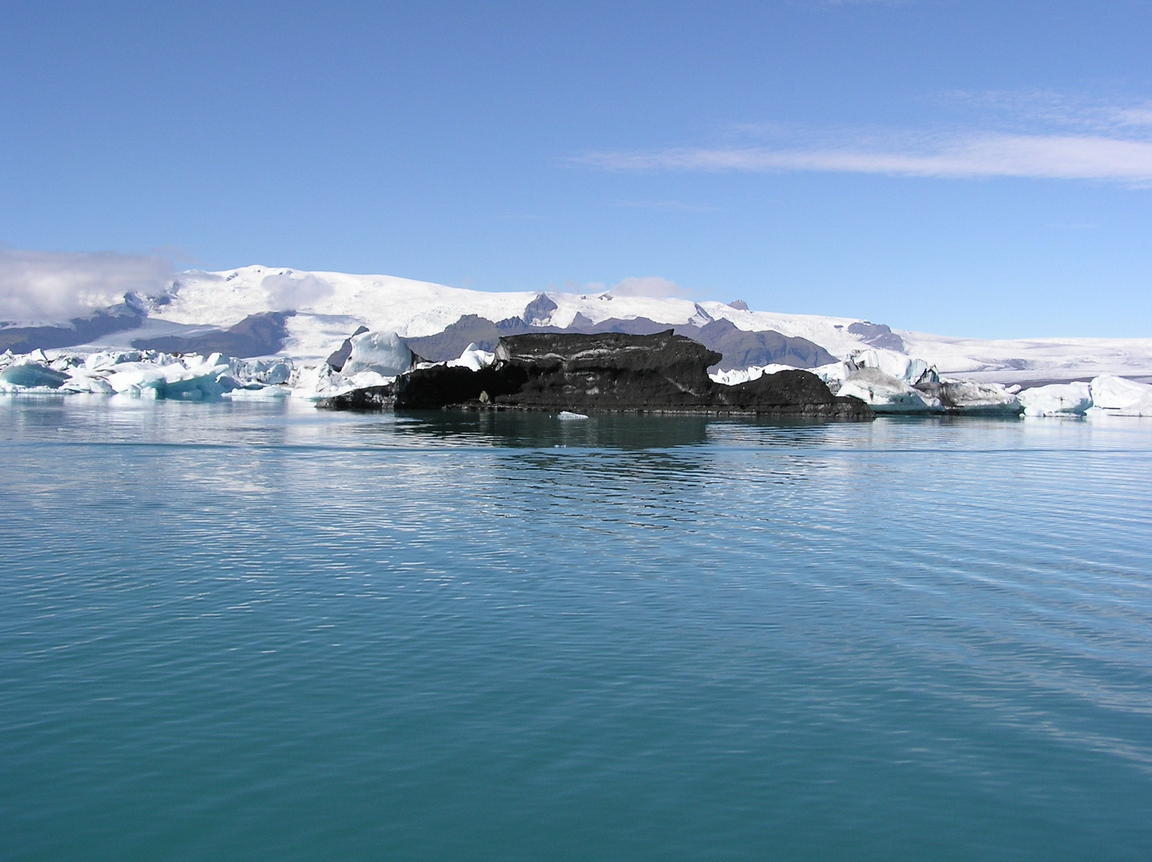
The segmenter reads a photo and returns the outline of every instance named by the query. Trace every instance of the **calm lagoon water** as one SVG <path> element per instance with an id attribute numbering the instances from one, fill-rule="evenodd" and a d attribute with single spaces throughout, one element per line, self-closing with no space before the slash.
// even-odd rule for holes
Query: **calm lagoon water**
<path id="1" fill-rule="evenodd" d="M 0 399 L 0 857 L 24 860 L 415 859 L 1132 860 L 1152 857 L 1152 422 L 879 420 L 871 424 L 782 425 L 696 418 L 606 416 L 570 423 L 539 415 L 352 416 L 284 406 Z"/>

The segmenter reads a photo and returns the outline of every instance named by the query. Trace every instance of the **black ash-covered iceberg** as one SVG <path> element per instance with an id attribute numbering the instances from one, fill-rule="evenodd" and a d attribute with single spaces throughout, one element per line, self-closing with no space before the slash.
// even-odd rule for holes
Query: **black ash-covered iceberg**
<path id="1" fill-rule="evenodd" d="M 493 364 L 478 370 L 457 366 L 438 366 L 414 370 L 397 378 L 394 388 L 394 406 L 398 409 L 431 409 L 454 406 L 510 408 L 583 412 L 628 411 L 774 415 L 856 420 L 873 418 L 872 410 L 857 398 L 833 396 L 821 379 L 805 371 L 785 371 L 732 387 L 717 383 L 706 373 L 719 359 L 718 353 L 670 330 L 649 335 L 538 333 L 500 338 Z M 356 406 L 351 399 L 333 399 L 327 406 L 339 408 Z"/>

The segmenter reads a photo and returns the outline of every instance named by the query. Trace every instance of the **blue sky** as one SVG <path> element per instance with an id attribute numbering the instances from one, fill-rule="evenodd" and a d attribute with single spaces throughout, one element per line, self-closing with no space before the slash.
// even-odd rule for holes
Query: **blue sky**
<path id="1" fill-rule="evenodd" d="M 0 242 L 7 252 L 115 252 L 137 268 L 141 255 L 212 270 L 255 263 L 308 269 L 385 273 L 486 290 L 583 290 L 633 277 L 661 277 L 695 298 L 744 300 L 763 309 L 865 317 L 901 328 L 990 337 L 1044 335 L 1152 336 L 1152 64 L 1148 60 L 1151 2 L 962 2 L 958 0 L 768 0 L 741 2 L 214 3 L 7 2 L 0 34 Z"/>

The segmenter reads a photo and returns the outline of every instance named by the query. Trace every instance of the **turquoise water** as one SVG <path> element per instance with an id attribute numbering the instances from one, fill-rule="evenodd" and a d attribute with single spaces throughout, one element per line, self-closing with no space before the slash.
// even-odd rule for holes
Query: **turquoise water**
<path id="1" fill-rule="evenodd" d="M 776 425 L 694 418 L 597 417 L 581 423 L 531 415 L 349 416 L 278 406 L 0 399 L 0 857 L 12 859 L 774 859 L 1150 859 L 1152 844 L 1152 422 L 879 420 L 873 424 Z"/>

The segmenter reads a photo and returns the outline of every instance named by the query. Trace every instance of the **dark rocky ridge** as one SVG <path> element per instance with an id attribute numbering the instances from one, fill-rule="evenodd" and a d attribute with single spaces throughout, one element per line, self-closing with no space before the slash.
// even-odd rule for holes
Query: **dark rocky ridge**
<path id="1" fill-rule="evenodd" d="M 649 335 L 541 333 L 502 337 L 497 345 L 495 365 L 474 372 L 466 368 L 442 366 L 412 371 L 396 380 L 394 406 L 398 409 L 427 409 L 489 405 L 499 408 L 580 411 L 629 411 L 772 415 L 857 420 L 874 418 L 872 410 L 859 399 L 834 397 L 820 379 L 807 371 L 787 371 L 735 386 L 724 386 L 709 379 L 706 369 L 717 362 L 719 354 L 684 336 L 667 330 Z M 330 400 L 324 406 L 337 408 L 354 406 Z"/>
<path id="2" fill-rule="evenodd" d="M 288 335 L 286 321 L 295 312 L 265 312 L 251 315 L 226 330 L 218 330 L 190 336 L 166 336 L 132 341 L 132 347 L 175 353 L 196 353 L 207 354 L 218 352 L 241 358 L 272 355 L 280 351 Z"/>
<path id="3" fill-rule="evenodd" d="M 873 347 L 901 352 L 905 352 L 906 348 L 902 338 L 893 332 L 887 324 L 876 324 L 866 321 L 851 323 L 847 328 L 848 333 L 861 337 L 863 341 Z"/>
<path id="4" fill-rule="evenodd" d="M 148 314 L 137 296 L 127 294 L 122 303 L 97 311 L 89 315 L 70 319 L 67 325 L 23 326 L 12 326 L 0 329 L 0 351 L 11 350 L 15 353 L 26 353 L 38 349 L 53 349 L 85 344 L 107 335 L 139 327 Z"/>

